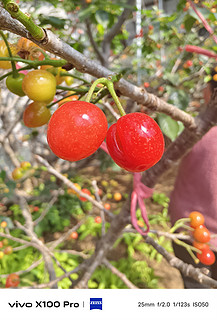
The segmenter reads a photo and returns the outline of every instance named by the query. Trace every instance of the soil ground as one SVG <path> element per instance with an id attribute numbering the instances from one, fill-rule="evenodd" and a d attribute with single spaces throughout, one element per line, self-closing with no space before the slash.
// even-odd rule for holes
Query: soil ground
<path id="1" fill-rule="evenodd" d="M 112 188 L 112 192 L 120 192 L 122 195 L 127 194 L 131 186 L 132 180 L 132 175 L 124 172 L 114 172 L 109 169 L 102 173 L 95 167 L 88 167 L 78 172 L 85 177 L 90 176 L 95 179 L 98 183 L 100 188 L 100 181 L 104 180 L 108 182 L 112 179 L 118 182 L 118 186 Z M 183 289 L 183 282 L 180 274 L 178 270 L 170 266 L 168 262 L 163 258 L 161 262 L 157 262 L 153 260 L 147 261 L 150 267 L 154 268 L 155 275 L 159 277 L 159 288 L 170 289 Z M 173 168 L 164 174 L 159 180 L 155 187 L 155 191 L 161 193 L 165 193 L 169 197 L 173 187 L 177 170 Z M 154 203 L 151 199 L 147 199 L 145 203 L 146 203 L 146 208 L 148 213 L 156 213 L 161 211 L 162 207 L 158 204 Z M 125 248 L 118 248 L 118 254 L 112 250 L 112 260 L 115 260 L 124 256 L 126 252 Z M 117 207 L 122 205 L 122 203 L 117 204 L 114 200 L 105 200 L 111 204 L 111 211 L 117 209 Z M 139 254 L 135 257 L 141 260 L 141 256 Z"/>

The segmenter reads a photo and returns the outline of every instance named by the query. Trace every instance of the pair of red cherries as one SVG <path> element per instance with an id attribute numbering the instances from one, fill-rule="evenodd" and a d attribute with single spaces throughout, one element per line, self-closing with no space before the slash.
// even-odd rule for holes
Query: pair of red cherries
<path id="1" fill-rule="evenodd" d="M 108 129 L 107 120 L 102 110 L 94 104 L 83 101 L 72 101 L 64 104 L 58 109 L 54 113 L 51 118 L 48 125 L 47 136 L 48 143 L 52 151 L 60 158 L 70 161 L 77 161 L 85 158 L 96 152 L 106 137 L 106 142 L 109 153 L 113 160 L 122 168 L 131 172 L 141 172 L 147 170 L 158 162 L 162 157 L 164 150 L 164 140 L 163 135 L 157 123 L 152 118 L 145 114 L 141 113 L 131 113 L 123 116 L 114 124 Z"/>

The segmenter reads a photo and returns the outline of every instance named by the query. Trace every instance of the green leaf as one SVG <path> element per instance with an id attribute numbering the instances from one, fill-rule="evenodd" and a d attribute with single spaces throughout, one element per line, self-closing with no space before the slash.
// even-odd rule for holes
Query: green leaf
<path id="1" fill-rule="evenodd" d="M 59 29 L 63 29 L 65 25 L 66 21 L 66 19 L 61 19 L 57 17 L 53 16 L 45 16 L 41 14 L 38 17 L 40 22 L 40 26 L 45 26 L 43 25 L 49 24 L 53 26 L 55 28 Z"/>
<path id="2" fill-rule="evenodd" d="M 6 171 L 2 170 L 0 173 L 0 180 L 1 178 L 3 182 L 4 181 L 6 177 Z"/>
<path id="3" fill-rule="evenodd" d="M 104 30 L 105 29 L 108 27 L 109 21 L 109 13 L 103 10 L 97 10 L 95 14 L 96 21 L 103 26 Z"/>
<path id="4" fill-rule="evenodd" d="M 168 102 L 171 103 L 180 109 L 185 110 L 187 107 L 189 103 L 189 97 L 187 93 L 183 90 L 180 90 L 174 89 L 170 95 Z"/>
<path id="5" fill-rule="evenodd" d="M 184 23 L 185 28 L 187 32 L 189 32 L 193 26 L 195 22 L 198 18 L 196 15 L 197 18 L 195 20 L 195 17 L 188 15 L 187 15 L 185 20 Z"/>
<path id="6" fill-rule="evenodd" d="M 179 126 L 177 122 L 167 115 L 163 114 L 159 114 L 158 117 L 158 121 L 161 129 L 163 133 L 173 141 L 175 140 L 178 134 L 179 130 Z"/>

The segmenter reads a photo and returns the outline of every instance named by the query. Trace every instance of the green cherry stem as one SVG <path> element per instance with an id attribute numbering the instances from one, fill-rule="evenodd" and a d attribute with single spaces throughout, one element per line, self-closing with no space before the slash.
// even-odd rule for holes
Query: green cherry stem
<path id="1" fill-rule="evenodd" d="M 114 89 L 114 86 L 112 81 L 106 78 L 100 78 L 96 80 L 95 80 L 91 86 L 89 91 L 86 97 L 86 102 L 90 102 L 92 96 L 97 85 L 99 84 L 103 84 L 108 88 L 109 92 L 111 95 L 113 99 L 116 104 L 119 111 L 122 117 L 123 116 L 126 114 L 118 98 Z"/>
<path id="2" fill-rule="evenodd" d="M 199 259 L 197 258 L 193 252 L 194 251 L 198 253 L 200 253 L 202 252 L 198 249 L 178 239 L 175 239 L 174 242 L 178 245 L 183 246 L 188 252 L 196 264 L 200 263 L 199 262 Z"/>
<path id="3" fill-rule="evenodd" d="M 9 12 L 11 16 L 21 22 L 26 28 L 34 39 L 40 41 L 44 39 L 46 35 L 43 29 L 35 24 L 32 19 L 29 15 L 23 13 L 20 9 L 18 5 L 18 4 L 11 0 L 2 0 L 5 9 Z"/>
<path id="4" fill-rule="evenodd" d="M 13 58 L 11 50 L 9 44 L 5 35 L 1 30 L 0 33 L 0 34 L 4 41 L 7 48 L 8 52 L 10 58 Z M 13 78 L 17 78 L 19 75 L 17 70 L 16 67 L 15 61 L 11 60 L 12 70 L 12 72 Z"/>
<path id="5" fill-rule="evenodd" d="M 45 59 L 41 61 L 35 60 L 29 60 L 23 59 L 19 57 L 0 57 L 0 61 L 11 61 L 22 62 L 29 65 L 32 68 L 37 68 L 39 66 L 46 65 L 50 65 L 54 67 L 62 67 L 66 62 L 66 60 L 62 59 L 55 60 L 49 59 Z"/>

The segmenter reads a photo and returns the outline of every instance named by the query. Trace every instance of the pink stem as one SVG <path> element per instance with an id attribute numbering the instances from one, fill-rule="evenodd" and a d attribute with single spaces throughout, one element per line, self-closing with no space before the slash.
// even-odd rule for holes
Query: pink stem
<path id="1" fill-rule="evenodd" d="M 148 219 L 147 214 L 146 208 L 144 203 L 144 199 L 151 197 L 153 193 L 153 189 L 149 188 L 142 183 L 141 182 L 141 173 L 134 173 L 134 179 L 133 186 L 134 188 L 131 197 L 131 217 L 132 223 L 135 228 L 141 235 L 145 235 L 149 232 L 150 228 Z M 136 210 L 137 200 L 141 210 L 141 214 L 144 221 L 147 227 L 147 229 L 143 232 L 139 227 L 137 221 L 136 214 Z"/>
<path id="2" fill-rule="evenodd" d="M 201 48 L 201 47 L 190 45 L 186 45 L 184 49 L 189 52 L 192 52 L 200 54 L 213 58 L 217 58 L 217 54 L 213 52 L 206 49 Z"/>
<path id="3" fill-rule="evenodd" d="M 107 146 L 105 142 L 103 141 L 101 145 L 100 144 L 100 148 L 108 154 L 109 154 Z"/>

